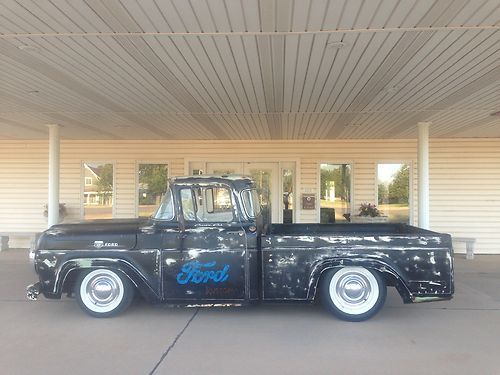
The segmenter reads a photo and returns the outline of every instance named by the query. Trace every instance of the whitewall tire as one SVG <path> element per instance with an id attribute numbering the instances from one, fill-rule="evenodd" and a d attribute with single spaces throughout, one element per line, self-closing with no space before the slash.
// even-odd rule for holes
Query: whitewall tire
<path id="1" fill-rule="evenodd" d="M 82 310 L 95 317 L 110 317 L 118 314 L 126 309 L 130 304 L 133 298 L 134 292 L 134 288 L 128 279 L 120 273 L 109 269 L 95 269 L 90 271 L 81 273 L 78 278 L 76 285 L 76 294 L 78 302 Z"/>
<path id="2" fill-rule="evenodd" d="M 324 272 L 321 279 L 320 290 L 322 300 L 325 305 L 334 315 L 343 320 L 352 321 L 362 321 L 371 318 L 378 312 L 385 302 L 386 294 L 386 285 L 382 277 L 376 272 L 363 267 L 356 267 L 351 266 L 339 268 L 331 269 Z"/>

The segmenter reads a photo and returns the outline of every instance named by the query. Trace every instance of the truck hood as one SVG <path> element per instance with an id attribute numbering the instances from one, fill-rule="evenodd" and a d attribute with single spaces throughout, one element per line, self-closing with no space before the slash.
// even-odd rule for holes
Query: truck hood
<path id="1" fill-rule="evenodd" d="M 37 248 L 45 250 L 71 250 L 76 249 L 80 250 L 113 249 L 131 250 L 136 246 L 137 240 L 137 234 L 140 228 L 147 224 L 147 219 L 115 219 L 111 220 L 96 220 L 70 224 L 61 224 L 55 225 L 43 232 L 38 241 Z"/>

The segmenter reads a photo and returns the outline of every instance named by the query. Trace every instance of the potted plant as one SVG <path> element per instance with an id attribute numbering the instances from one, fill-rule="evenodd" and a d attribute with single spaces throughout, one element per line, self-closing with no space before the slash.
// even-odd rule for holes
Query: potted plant
<path id="1" fill-rule="evenodd" d="M 367 203 L 362 203 L 359 208 L 359 214 L 351 216 L 351 222 L 356 223 L 376 223 L 387 222 L 388 217 L 381 214 L 381 213 L 375 204 Z"/>

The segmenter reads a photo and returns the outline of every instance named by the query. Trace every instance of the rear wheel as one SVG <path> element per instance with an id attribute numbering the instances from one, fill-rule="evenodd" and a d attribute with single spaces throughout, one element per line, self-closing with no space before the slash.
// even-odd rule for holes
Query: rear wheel
<path id="1" fill-rule="evenodd" d="M 386 296 L 386 285 L 383 279 L 377 272 L 361 267 L 350 267 L 337 268 L 325 271 L 322 277 L 320 287 L 320 291 L 323 303 L 334 315 L 343 320 L 350 321 L 361 321 L 366 320 L 374 316 L 384 304 Z"/>
<path id="2" fill-rule="evenodd" d="M 109 317 L 114 316 L 125 310 L 131 304 L 134 294 L 134 290 L 132 285 L 126 277 L 117 272 L 107 269 L 97 269 L 86 272 L 79 275 L 76 285 L 76 297 L 81 308 L 87 313 L 95 317 Z"/>

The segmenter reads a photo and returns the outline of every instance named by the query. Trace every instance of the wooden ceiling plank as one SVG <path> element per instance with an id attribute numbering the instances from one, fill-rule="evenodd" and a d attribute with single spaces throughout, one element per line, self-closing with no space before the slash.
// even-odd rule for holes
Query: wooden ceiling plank
<path id="1" fill-rule="evenodd" d="M 360 98 L 364 93 L 366 88 L 369 88 L 368 84 L 384 59 L 384 55 L 378 52 L 384 52 L 383 47 L 386 41 L 387 35 L 379 34 L 372 34 L 369 39 L 365 39 L 365 47 L 361 46 L 364 51 L 359 55 L 358 60 L 355 64 L 347 83 L 337 100 L 339 111 L 358 111 L 363 108 L 369 100 L 368 98 L 363 101 L 362 108 L 360 108 L 355 105 L 356 98 Z"/>
<path id="2" fill-rule="evenodd" d="M 183 23 L 184 28 L 189 32 L 198 33 L 203 31 L 200 24 L 198 15 L 195 13 L 191 3 L 191 1 L 179 0 L 171 0 L 177 11 Z M 225 9 L 221 9 L 221 12 L 225 13 Z M 230 31 L 229 29 L 225 31 Z"/>
<path id="3" fill-rule="evenodd" d="M 382 0 L 378 2 L 373 2 L 372 6 L 377 4 L 377 7 L 373 10 L 371 15 L 372 17 L 365 28 L 377 28 L 381 29 L 388 26 L 386 24 L 390 22 L 391 18 L 396 19 L 400 21 L 405 18 L 405 13 L 414 6 L 410 4 L 416 0 L 406 0 L 402 1 L 396 0 Z M 404 5 L 400 4 L 404 2 Z"/>
<path id="4" fill-rule="evenodd" d="M 291 111 L 298 112 L 300 107 L 300 104 L 303 93 L 305 82 L 306 77 L 308 70 L 313 45 L 314 35 L 300 35 L 299 40 L 297 58 L 295 74 L 295 80 L 293 90 L 292 100 L 291 107 Z"/>
<path id="5" fill-rule="evenodd" d="M 169 28 L 173 32 L 189 32 L 183 23 L 179 13 L 171 0 L 154 0 L 157 6 L 163 16 Z"/>
<path id="6" fill-rule="evenodd" d="M 211 99 L 215 104 L 214 110 L 221 112 L 228 112 L 228 108 L 229 102 L 226 97 L 221 96 L 221 91 L 216 82 L 212 82 L 207 71 L 211 67 L 208 63 L 207 57 L 202 51 L 199 40 L 193 40 L 189 43 L 185 38 L 161 38 L 161 43 L 165 51 L 175 63 L 179 70 L 181 70 L 186 77 L 191 77 L 190 81 L 199 88 L 199 92 L 206 92 Z"/>
<path id="7" fill-rule="evenodd" d="M 214 38 L 214 42 L 217 47 L 218 54 L 223 67 L 225 68 L 222 74 L 226 77 L 226 81 L 230 86 L 232 92 L 236 95 L 240 107 L 240 111 L 247 112 L 251 112 L 251 108 L 246 88 L 242 79 L 242 77 L 235 55 L 227 38 Z"/>
<path id="8" fill-rule="evenodd" d="M 214 71 L 229 100 L 231 103 L 231 112 L 244 112 L 241 100 L 242 99 L 238 94 L 228 69 L 229 60 L 233 58 L 229 49 L 219 48 L 220 42 L 220 38 L 206 37 L 208 38 L 201 38 L 203 49 L 212 65 Z"/>
<path id="9" fill-rule="evenodd" d="M 109 51 L 106 56 L 88 40 L 81 38 L 74 38 L 61 40 L 55 39 L 45 40 L 48 45 L 44 49 L 44 56 L 47 62 L 78 78 L 82 84 L 87 84 L 104 93 L 117 98 L 119 103 L 129 108 L 136 107 L 137 98 L 133 98 L 129 93 L 134 92 L 139 94 L 142 90 L 141 86 L 136 85 L 133 87 L 127 86 L 129 75 L 121 73 L 121 65 L 116 65 L 109 62 Z"/>
<path id="10" fill-rule="evenodd" d="M 397 89 L 390 95 L 385 96 L 385 102 L 379 102 L 377 109 L 388 108 L 387 103 L 389 99 L 391 108 L 397 108 L 400 104 L 400 99 L 406 95 L 409 91 L 413 90 L 415 86 L 419 85 L 424 77 L 432 73 L 431 65 L 439 66 L 441 64 L 435 64 L 435 60 L 439 58 L 443 52 L 439 47 L 446 39 L 454 41 L 460 38 L 460 34 L 454 34 L 434 33 L 429 39 L 414 55 L 412 59 L 406 62 L 397 73 L 390 84 Z M 396 97 L 396 101 L 392 100 Z"/>
<path id="11" fill-rule="evenodd" d="M 258 51 L 257 37 L 251 37 L 243 37 L 242 39 L 244 50 L 245 55 L 245 59 L 248 65 L 248 69 L 251 77 L 251 83 L 255 94 L 256 100 L 258 104 L 258 108 L 257 112 L 261 113 L 265 111 L 266 106 L 265 99 L 264 88 L 260 63 L 260 59 Z"/>
<path id="12" fill-rule="evenodd" d="M 322 26 L 322 30 L 335 30 L 340 29 L 340 21 L 344 13 L 344 10 L 349 0 L 331 0 L 328 4 L 327 8 L 325 12 L 325 16 L 324 21 Z"/>
<path id="13" fill-rule="evenodd" d="M 154 9 L 157 7 L 150 1 L 148 5 L 143 0 L 139 1 L 133 0 L 120 0 L 121 4 L 126 11 L 128 15 L 132 18 L 137 27 L 144 32 L 149 33 L 154 33 L 159 31 L 152 20 L 150 16 L 153 14 L 158 13 L 153 11 L 147 11 L 147 9 Z"/>
<path id="14" fill-rule="evenodd" d="M 490 56 L 476 64 L 472 64 L 463 67 L 452 74 L 449 78 L 446 84 L 438 85 L 434 84 L 431 88 L 426 90 L 418 95 L 420 96 L 413 101 L 412 108 L 427 108 L 432 105 L 430 108 L 435 108 L 433 104 L 440 101 L 442 97 L 447 96 L 449 91 L 461 86 L 467 85 L 470 80 L 474 79 L 475 76 L 479 76 L 483 74 L 482 72 L 484 69 L 488 70 L 488 66 L 495 65 L 496 56 Z"/>
<path id="15" fill-rule="evenodd" d="M 57 32 L 66 32 L 73 33 L 86 32 L 61 9 L 52 2 L 48 1 L 27 1 L 23 1 L 24 6 L 37 14 L 43 22 L 50 26 L 51 29 Z"/>
<path id="16" fill-rule="evenodd" d="M 322 86 L 324 85 L 317 80 L 320 76 L 320 71 L 326 54 L 331 52 L 327 50 L 328 35 L 314 35 L 313 41 L 305 79 L 298 110 L 301 112 L 307 111 L 311 104 L 311 100 L 314 89 L 317 85 Z"/>
<path id="17" fill-rule="evenodd" d="M 242 11 L 244 15 L 245 31 L 254 32 L 261 31 L 260 14 L 259 12 L 260 8 L 259 4 L 259 0 L 240 0 Z"/>
<path id="18" fill-rule="evenodd" d="M 369 51 L 369 45 L 374 35 L 372 34 L 363 34 L 358 36 L 355 44 L 352 48 L 352 51 L 345 63 L 345 67 L 339 76 L 337 82 L 338 93 L 335 95 L 330 97 L 325 107 L 326 111 L 331 112 L 341 111 L 342 105 L 345 98 L 356 83 L 363 69 L 363 59 L 366 52 Z M 370 56 L 365 58 L 370 59 Z"/>
<path id="19" fill-rule="evenodd" d="M 378 0 L 366 0 L 361 4 L 358 15 L 354 22 L 353 29 L 367 29 L 371 27 L 376 14 L 380 14 L 379 12 L 381 9 L 383 3 L 388 1 Z M 378 16 L 382 19 L 384 17 Z"/>
<path id="20" fill-rule="evenodd" d="M 339 92 L 340 85 L 338 85 L 338 81 L 344 70 L 353 48 L 342 48 L 335 51 L 335 56 L 322 92 L 318 99 L 318 103 L 314 110 L 316 112 L 328 112 L 329 108 L 330 108 L 329 103 Z M 346 34 L 343 40 L 348 46 L 354 46 L 358 35 Z"/>
<path id="21" fill-rule="evenodd" d="M 205 88 L 193 73 L 189 65 L 184 59 L 178 60 L 174 60 L 169 53 L 171 51 L 178 52 L 171 42 L 167 45 L 175 48 L 167 48 L 166 44 L 160 42 L 159 38 L 155 37 L 144 37 L 145 41 L 155 53 L 161 61 L 164 67 L 157 67 L 160 69 L 168 69 L 171 73 L 179 82 L 193 97 L 201 106 L 203 108 L 203 112 L 215 112 L 220 111 L 220 109 Z M 178 57 L 179 53 L 175 53 Z"/>
<path id="22" fill-rule="evenodd" d="M 285 38 L 285 46 L 284 51 L 285 55 L 284 60 L 284 68 L 283 72 L 284 76 L 283 89 L 283 113 L 292 112 L 292 102 L 294 90 L 296 76 L 296 72 L 298 60 L 297 58 L 299 43 L 299 37 L 294 35 L 290 35 Z"/>
<path id="23" fill-rule="evenodd" d="M 121 38 L 116 38 L 117 41 L 131 57 L 137 61 L 162 87 L 165 92 L 170 94 L 172 102 L 178 104 L 178 106 L 192 112 L 203 112 L 202 107 L 188 91 L 163 63 L 158 56 L 142 38 Z"/>
<path id="24" fill-rule="evenodd" d="M 500 19 L 500 3 L 496 0 L 490 0 L 488 1 L 483 1 L 482 4 L 477 1 L 471 2 L 467 2 L 463 9 L 454 18 L 451 23 L 461 25 L 475 26 L 480 25 L 491 25 L 498 24 Z"/>
<path id="25" fill-rule="evenodd" d="M 159 111 L 177 111 L 181 108 L 174 103 L 154 78 L 144 71 L 136 61 L 131 58 L 113 38 L 88 38 L 87 44 L 91 44 L 99 56 L 101 61 L 109 75 L 114 78 L 117 84 L 124 85 L 126 89 L 123 94 L 130 96 L 132 100 L 136 101 L 138 96 L 144 99 L 135 105 L 140 105 L 145 110 L 149 109 Z M 136 92 L 140 95 L 129 95 Z M 107 55 L 102 52 L 107 50 Z"/>
<path id="26" fill-rule="evenodd" d="M 224 3 L 228 21 L 230 25 L 229 31 L 243 31 L 247 30 L 246 26 L 246 22 L 244 10 L 241 1 L 225 1 Z"/>
<path id="27" fill-rule="evenodd" d="M 215 90 L 221 101 L 224 104 L 225 112 L 235 112 L 233 103 L 220 79 L 212 61 L 206 50 L 206 42 L 202 42 L 199 38 L 195 39 L 187 39 L 183 38 L 173 40 L 183 55 L 184 55 L 187 62 L 196 61 L 198 65 L 197 66 L 203 73 L 205 81 L 209 83 Z M 204 84 L 207 88 L 208 84 Z"/>
<path id="28" fill-rule="evenodd" d="M 60 9 L 79 25 L 85 32 L 97 32 L 101 33 L 112 32 L 112 30 L 95 12 L 86 2 L 69 2 L 66 0 L 51 0 L 58 9 Z"/>
<path id="29" fill-rule="evenodd" d="M 345 3 L 341 18 L 340 18 L 338 26 L 339 29 L 353 29 L 355 21 L 360 11 L 363 4 L 363 0 L 350 0 Z"/>
<path id="30" fill-rule="evenodd" d="M 238 70 L 240 81 L 243 86 L 248 107 L 248 112 L 258 112 L 260 111 L 254 84 L 250 70 L 248 58 L 242 38 L 238 37 L 234 38 L 228 38 L 228 42 L 230 46 L 235 63 Z"/>

